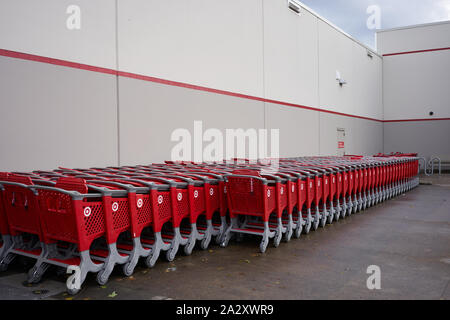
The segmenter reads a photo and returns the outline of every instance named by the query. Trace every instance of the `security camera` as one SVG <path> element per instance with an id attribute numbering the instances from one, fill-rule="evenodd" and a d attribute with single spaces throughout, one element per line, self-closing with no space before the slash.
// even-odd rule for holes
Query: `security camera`
<path id="1" fill-rule="evenodd" d="M 342 78 L 339 71 L 336 71 L 336 79 L 338 82 L 340 86 L 342 86 L 347 83 L 345 79 Z"/>

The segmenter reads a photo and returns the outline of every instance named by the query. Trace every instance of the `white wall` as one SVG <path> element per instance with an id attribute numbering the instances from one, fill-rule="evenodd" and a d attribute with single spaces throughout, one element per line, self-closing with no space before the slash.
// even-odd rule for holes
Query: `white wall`
<path id="1" fill-rule="evenodd" d="M 263 96 L 263 85 L 262 0 L 191 0 L 187 1 L 171 0 L 119 0 L 118 10 L 119 20 L 119 70 L 176 81 L 257 96 Z"/>
<path id="2" fill-rule="evenodd" d="M 450 50 L 442 50 L 385 56 L 383 66 L 384 108 L 385 120 L 421 119 L 444 118 L 450 117 L 450 92 L 448 88 L 450 81 Z M 444 23 L 390 30 L 378 33 L 379 46 L 386 53 L 398 53 L 412 51 L 417 51 L 450 47 L 450 22 Z M 429 116 L 430 111 L 434 111 L 434 117 Z"/>
<path id="3" fill-rule="evenodd" d="M 388 54 L 432 49 L 449 47 L 450 43 L 450 21 L 446 22 L 419 26 L 417 26 L 381 31 L 377 33 L 377 48 L 379 53 L 384 54 Z"/>
<path id="4" fill-rule="evenodd" d="M 427 158 L 438 155 L 446 155 L 450 154 L 448 139 L 450 128 L 450 121 L 446 120 L 431 121 L 432 120 L 450 118 L 450 93 L 449 89 L 450 77 L 450 50 L 441 50 L 385 56 L 383 60 L 383 76 L 384 114 L 385 120 L 430 120 L 430 121 L 407 121 L 389 122 L 384 124 L 384 152 L 391 152 L 399 151 L 406 152 L 418 152 L 420 156 Z M 450 22 L 444 23 L 391 30 L 378 33 L 378 44 L 384 54 L 399 53 L 444 48 L 450 47 Z M 433 116 L 428 115 L 432 110 Z"/>
<path id="5" fill-rule="evenodd" d="M 337 129 L 341 128 L 345 129 L 345 150 L 346 154 L 368 155 L 370 156 L 383 151 L 383 123 L 360 119 L 354 119 L 346 117 L 342 117 L 337 115 L 320 112 L 320 155 L 335 155 L 337 151 Z"/>
<path id="6" fill-rule="evenodd" d="M 302 11 L 300 16 L 287 8 L 286 1 L 264 1 L 264 70 L 265 98 L 313 107 L 319 107 L 318 90 L 318 34 L 317 30 L 318 18 L 306 11 Z"/>
<path id="7" fill-rule="evenodd" d="M 382 118 L 382 59 L 373 53 L 373 58 L 368 57 L 366 48 L 358 44 L 323 21 L 319 21 L 319 84 L 320 106 L 324 109 L 348 114 L 380 119 Z M 340 87 L 336 80 L 336 72 L 337 70 L 347 83 Z"/>
<path id="8" fill-rule="evenodd" d="M 0 171 L 39 170 L 50 170 L 59 166 L 72 167 L 110 166 L 117 164 L 118 155 L 117 150 L 118 137 L 117 124 L 116 78 L 110 75 L 22 60 L 4 57 L 0 58 Z"/>
<path id="9" fill-rule="evenodd" d="M 353 64 L 353 58 L 352 54 L 354 42 L 343 34 L 339 32 L 323 21 L 319 21 L 319 90 L 320 98 L 319 103 L 322 108 L 333 111 L 349 114 L 356 114 L 356 107 L 354 99 L 355 86 Z M 341 87 L 336 80 L 336 71 L 339 71 L 341 75 L 348 83 Z"/>
<path id="10" fill-rule="evenodd" d="M 375 54 L 371 59 L 367 54 L 367 50 L 354 42 L 352 51 L 353 69 L 353 76 L 351 81 L 353 101 L 356 114 L 366 117 L 378 119 L 383 119 L 383 86 L 382 81 L 383 63 L 383 59 Z"/>
<path id="11" fill-rule="evenodd" d="M 41 0 L 37 1 L 21 0 L 0 0 L 0 48 L 80 63 L 101 67 L 116 69 L 115 14 L 115 1 L 105 0 Z M 80 6 L 81 18 L 80 30 L 68 30 L 66 22 L 70 15 L 65 12 L 70 5 Z"/>
<path id="12" fill-rule="evenodd" d="M 391 56 L 384 57 L 384 112 L 386 120 L 411 119 L 446 118 L 450 117 L 450 92 L 449 88 L 450 80 L 450 50 L 438 51 L 412 54 Z M 429 116 L 430 111 L 434 111 L 434 117 Z"/>
<path id="13" fill-rule="evenodd" d="M 192 90 L 184 88 L 178 88 L 127 78 L 120 78 L 119 87 L 120 124 L 119 128 L 120 134 L 120 164 L 147 164 L 153 162 L 160 162 L 171 159 L 171 149 L 178 143 L 170 141 L 172 132 L 178 128 L 189 129 L 194 140 L 193 131 L 194 121 L 199 120 L 203 121 L 204 130 L 211 128 L 218 128 L 225 137 L 225 129 L 252 128 L 264 128 L 264 106 L 263 102 Z"/>
<path id="14" fill-rule="evenodd" d="M 450 143 L 448 143 L 448 138 L 450 135 L 450 120 L 444 120 L 440 121 L 426 121 L 410 122 L 388 123 L 384 123 L 384 151 L 389 153 L 398 151 L 407 152 L 415 152 L 419 153 L 419 156 L 429 159 L 435 156 L 440 156 L 447 159 L 450 157 Z"/>
<path id="15" fill-rule="evenodd" d="M 266 104 L 267 129 L 279 129 L 280 139 L 280 157 L 312 156 L 319 155 L 320 151 L 319 112 L 292 107 L 287 107 L 274 104 Z"/>

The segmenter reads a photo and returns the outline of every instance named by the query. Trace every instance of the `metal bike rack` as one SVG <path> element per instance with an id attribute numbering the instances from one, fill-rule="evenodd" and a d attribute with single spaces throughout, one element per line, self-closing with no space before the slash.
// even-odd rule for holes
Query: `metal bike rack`
<path id="1" fill-rule="evenodd" d="M 422 160 L 423 164 L 424 172 L 426 176 L 430 176 L 430 174 L 428 174 L 427 169 L 427 163 L 425 158 L 424 157 L 420 157 L 419 160 L 419 170 L 418 168 L 419 172 L 417 173 L 420 173 L 420 163 Z"/>
<path id="2" fill-rule="evenodd" d="M 435 157 L 431 159 L 430 160 L 428 163 L 428 168 L 431 164 L 431 172 L 432 173 L 428 174 L 426 172 L 427 176 L 430 176 L 434 174 L 434 166 L 436 161 L 438 162 L 439 174 L 440 176 L 441 174 L 441 159 L 439 157 Z M 427 171 L 427 168 L 426 169 Z"/>

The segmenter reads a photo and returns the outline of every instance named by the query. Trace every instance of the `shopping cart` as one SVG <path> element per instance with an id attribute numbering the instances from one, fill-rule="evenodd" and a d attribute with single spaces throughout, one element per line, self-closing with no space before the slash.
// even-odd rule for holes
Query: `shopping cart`
<path id="1" fill-rule="evenodd" d="M 231 224 L 225 233 L 221 245 L 222 247 L 226 247 L 232 235 L 237 234 L 246 234 L 250 235 L 261 236 L 260 250 L 263 254 L 266 250 L 270 239 L 274 238 L 274 245 L 276 248 L 280 244 L 283 233 L 287 229 L 283 227 L 282 218 L 282 213 L 287 204 L 286 197 L 287 180 L 274 175 L 262 174 L 255 170 L 236 170 L 231 174 L 225 176 L 226 181 L 228 205 L 231 220 Z M 272 214 L 276 215 L 277 224 L 276 227 L 271 227 L 269 221 Z M 238 220 L 239 216 L 245 219 L 241 222 Z M 262 223 L 262 227 L 258 224 Z"/>
<path id="2" fill-rule="evenodd" d="M 3 207 L 1 227 L 4 240 L 2 256 L 0 263 L 0 270 L 5 271 L 13 260 L 18 256 L 24 256 L 38 261 L 42 260 L 46 252 L 45 237 L 42 231 L 39 213 L 39 209 L 36 195 L 30 187 L 35 185 L 30 176 L 23 176 L 16 174 L 2 174 L 0 185 Z M 29 276 L 28 281 L 31 283 L 38 281 L 45 270 L 39 270 L 39 274 Z"/>

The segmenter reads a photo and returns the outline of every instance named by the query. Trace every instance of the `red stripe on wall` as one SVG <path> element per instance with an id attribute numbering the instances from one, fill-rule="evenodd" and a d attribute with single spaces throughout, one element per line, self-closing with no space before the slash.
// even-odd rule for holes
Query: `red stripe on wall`
<path id="1" fill-rule="evenodd" d="M 384 120 L 348 114 L 317 108 L 300 105 L 281 101 L 274 100 L 222 90 L 195 85 L 179 82 L 121 71 L 78 63 L 30 54 L 2 49 L 0 49 L 0 56 L 15 58 L 25 60 L 38 62 L 67 67 L 106 74 L 135 79 L 172 86 L 207 92 L 235 97 L 280 105 L 331 114 L 383 123 L 384 122 L 426 121 L 443 120 L 450 120 L 450 118 L 430 119 L 391 120 Z"/>
<path id="2" fill-rule="evenodd" d="M 450 118 L 434 118 L 430 119 L 413 119 L 395 120 L 385 120 L 382 122 L 386 123 L 401 122 L 416 122 L 433 121 L 449 121 L 450 119 Z"/>
<path id="3" fill-rule="evenodd" d="M 51 58 L 35 55 L 0 49 L 0 56 L 3 56 L 20 59 L 45 63 L 84 70 L 108 74 L 135 79 L 156 83 L 207 92 L 224 95 L 263 102 L 278 104 L 286 106 L 327 113 L 349 117 L 362 119 L 371 121 L 382 122 L 382 120 L 366 117 L 342 113 L 327 110 L 279 101 L 266 99 L 264 98 L 227 91 L 179 82 L 148 76 L 132 73 L 105 68 L 97 67 L 89 65 Z"/>
<path id="4" fill-rule="evenodd" d="M 201 91 L 209 92 L 219 94 L 247 99 L 260 101 L 264 101 L 266 99 L 262 98 L 233 92 L 222 90 L 216 89 L 195 85 L 179 82 L 148 76 L 131 73 L 128 72 L 118 71 L 117 74 L 122 77 L 124 77 L 146 81 L 151 82 L 172 86 L 180 87 L 190 89 Z"/>
<path id="5" fill-rule="evenodd" d="M 402 55 L 410 54 L 423 53 L 439 51 L 450 50 L 450 47 L 445 47 L 447 48 L 438 48 L 434 49 L 420 50 L 414 51 L 402 52 L 396 53 L 384 54 L 383 57 L 389 56 Z"/>
<path id="6" fill-rule="evenodd" d="M 0 49 L 0 56 L 2 56 L 20 59 L 44 63 L 61 66 L 73 68 L 90 71 L 101 73 L 117 75 L 117 71 L 111 69 L 98 67 L 89 65 L 72 62 L 64 60 L 57 59 L 40 56 L 13 51 L 8 50 Z"/>
<path id="7" fill-rule="evenodd" d="M 147 76 L 126 72 L 118 71 L 118 75 L 124 77 L 136 79 L 173 86 L 181 87 L 196 90 L 225 95 L 230 96 L 257 101 L 282 105 L 290 107 L 294 107 L 308 110 L 327 113 L 350 117 L 368 120 L 373 121 L 382 122 L 382 120 L 360 116 L 336 112 L 328 110 L 311 107 L 280 101 L 267 99 L 259 97 L 237 93 L 195 85 L 178 82 Z"/>

